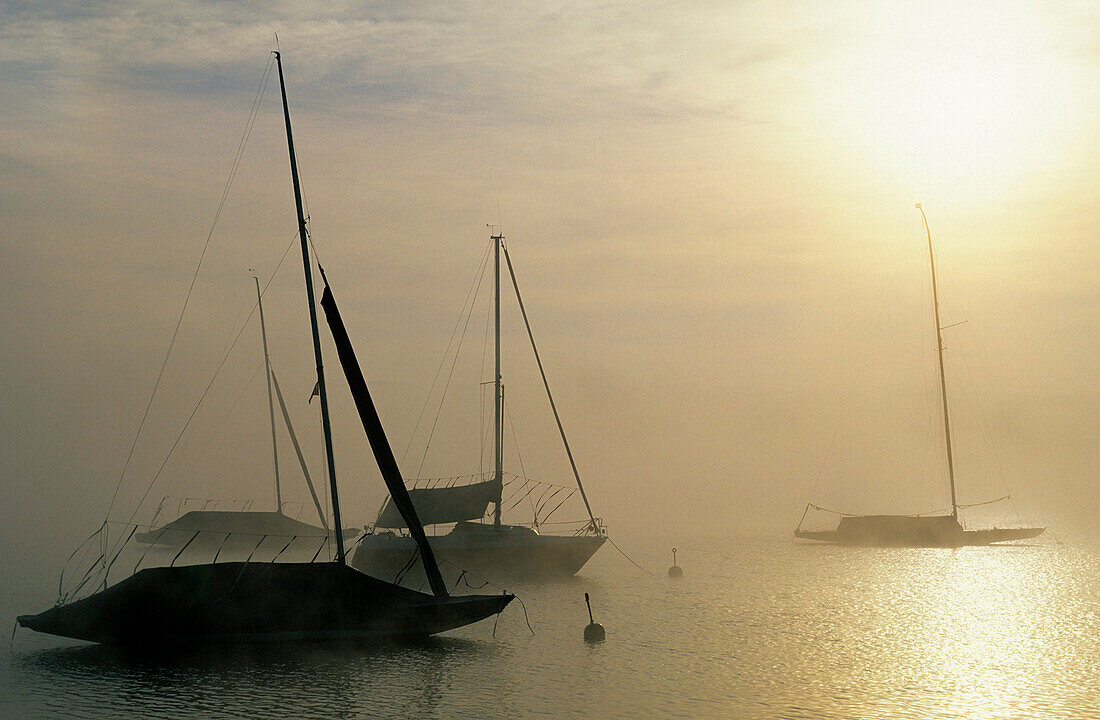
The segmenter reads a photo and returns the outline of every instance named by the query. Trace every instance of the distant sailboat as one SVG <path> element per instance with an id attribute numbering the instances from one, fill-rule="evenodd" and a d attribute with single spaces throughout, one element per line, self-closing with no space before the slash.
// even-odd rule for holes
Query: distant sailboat
<path id="1" fill-rule="evenodd" d="M 954 547 L 984 545 L 1036 537 L 1046 528 L 994 528 L 975 530 L 964 529 L 958 518 L 958 511 L 962 506 L 957 502 L 952 440 L 944 364 L 942 330 L 940 321 L 933 248 L 929 226 L 921 205 L 915 207 L 920 210 L 927 237 L 931 271 L 934 315 L 936 330 L 939 376 L 947 463 L 951 500 L 951 513 L 946 515 L 864 515 L 842 514 L 835 530 L 802 530 L 801 525 L 807 515 L 805 511 L 794 534 L 797 538 L 847 545 L 921 547 Z M 819 508 L 811 504 L 805 509 Z"/>
<path id="2" fill-rule="evenodd" d="M 454 523 L 447 534 L 430 536 L 429 543 L 437 556 L 455 566 L 488 578 L 526 579 L 568 577 L 578 572 L 608 538 L 601 520 L 594 516 L 578 472 L 536 348 L 503 235 L 493 233 L 494 261 L 494 325 L 495 361 L 494 382 L 494 471 L 489 479 L 462 485 L 415 488 L 408 491 L 425 525 Z M 588 518 L 576 533 L 569 535 L 543 534 L 536 524 L 508 524 L 501 521 L 504 481 L 503 465 L 504 401 L 501 366 L 500 299 L 501 254 L 505 259 L 544 385 Z M 410 536 L 400 533 L 407 527 L 396 511 L 393 497 L 387 499 L 375 522 L 373 530 L 360 538 L 351 560 L 353 566 L 374 574 L 391 577 L 407 567 L 417 550 Z M 479 522 L 486 514 L 488 506 L 492 506 L 492 522 Z"/>
<path id="3" fill-rule="evenodd" d="M 428 595 L 373 578 L 347 567 L 342 536 L 335 534 L 336 554 L 334 562 L 231 562 L 147 568 L 109 587 L 104 566 L 103 589 L 87 597 L 58 605 L 39 614 L 18 616 L 18 625 L 40 632 L 103 643 L 146 644 L 170 641 L 207 643 L 225 641 L 392 636 L 425 636 L 472 623 L 500 612 L 513 598 L 512 594 L 451 596 L 444 584 L 432 550 L 404 486 L 327 281 L 321 302 L 357 409 L 385 481 L 416 542 L 432 590 Z M 280 53 L 273 53 L 278 66 L 315 358 L 334 524 L 340 528 L 340 512 L 327 401 L 307 236 Z"/>
<path id="4" fill-rule="evenodd" d="M 254 276 L 263 348 L 271 431 L 275 496 L 275 511 L 245 510 L 192 510 L 165 524 L 135 534 L 134 539 L 139 543 L 177 547 L 204 537 L 210 543 L 219 545 L 226 540 L 226 536 L 237 536 L 245 542 L 250 538 L 267 536 L 273 538 L 334 538 L 335 532 L 329 526 L 304 458 L 276 377 L 271 367 L 261 293 L 258 278 Z M 284 514 L 280 476 L 274 403 L 277 397 L 282 416 L 322 527 L 307 524 Z M 359 528 L 344 528 L 340 533 L 345 541 L 352 539 L 360 533 Z"/>

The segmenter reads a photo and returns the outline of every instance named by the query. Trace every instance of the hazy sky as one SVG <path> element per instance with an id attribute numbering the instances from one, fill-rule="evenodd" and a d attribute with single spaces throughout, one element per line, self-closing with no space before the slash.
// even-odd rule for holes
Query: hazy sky
<path id="1" fill-rule="evenodd" d="M 1019 514 L 1071 538 L 1097 533 L 1100 418 L 1100 225 L 1097 212 L 1098 12 L 1095 3 L 855 3 L 697 2 L 646 8 L 636 3 L 392 3 L 105 3 L 14 3 L 0 5 L 0 308 L 0 486 L 6 540 L 46 528 L 60 546 L 73 546 L 101 521 L 138 427 L 278 32 L 314 237 L 396 450 L 403 452 L 495 222 L 508 238 L 540 349 L 595 510 L 617 531 L 726 534 L 792 530 L 807 501 L 861 511 L 912 512 L 941 508 L 945 495 L 927 259 L 916 201 L 924 204 L 936 243 L 944 324 L 968 321 L 945 332 L 962 503 L 1013 493 Z M 276 85 L 269 85 L 207 254 L 163 385 L 128 470 L 114 519 L 125 519 L 154 474 L 254 301 L 249 267 L 269 278 L 296 231 Z M 270 500 L 270 458 L 255 318 L 152 492 Z M 272 282 L 266 303 L 273 357 L 319 475 L 301 274 L 296 247 Z M 508 307 L 505 378 L 525 474 L 555 482 L 571 480 L 513 308 Z M 476 310 L 423 474 L 457 475 L 479 470 L 477 386 L 486 325 L 483 305 Z M 345 515 L 352 524 L 370 521 L 384 494 L 341 378 L 331 374 Z M 308 498 L 284 454 L 292 500 Z M 402 469 L 415 473 L 422 441 Z"/>

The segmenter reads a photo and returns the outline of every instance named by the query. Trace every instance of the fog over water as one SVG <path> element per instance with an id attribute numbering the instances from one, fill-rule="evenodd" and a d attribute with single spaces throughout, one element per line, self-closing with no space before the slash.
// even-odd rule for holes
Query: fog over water
<path id="1" fill-rule="evenodd" d="M 375 673 L 390 660 L 434 675 L 439 691 L 421 701 L 396 690 L 386 700 L 407 715 L 481 714 L 483 698 L 461 687 L 471 677 L 498 670 L 495 702 L 519 702 L 533 718 L 576 683 L 548 680 L 530 696 L 518 691 L 543 657 L 566 678 L 591 680 L 589 702 L 613 717 L 633 686 L 641 706 L 797 716 L 799 706 L 836 714 L 932 717 L 890 706 L 909 687 L 916 702 L 988 701 L 988 718 L 1039 706 L 1026 671 L 1044 657 L 1068 717 L 1097 679 L 1072 674 L 1097 658 L 1096 634 L 1070 637 L 1054 618 L 1074 616 L 1093 628 L 1100 511 L 1100 253 L 1097 199 L 1097 10 L 1093 3 L 875 3 L 688 3 L 644 11 L 625 4 L 300 5 L 118 2 L 102 8 L 60 2 L 0 8 L 0 310 L 0 562 L 6 579 L 0 620 L 49 607 L 65 557 L 102 522 L 147 521 L 163 497 L 244 500 L 274 508 L 269 421 L 251 268 L 261 278 L 272 359 L 316 480 L 323 464 L 301 271 L 278 88 L 268 84 L 237 168 L 233 162 L 278 32 L 314 247 L 330 279 L 390 440 L 406 477 L 468 476 L 488 469 L 489 280 L 476 284 L 492 223 L 505 234 L 542 359 L 593 509 L 646 567 L 661 572 L 677 542 L 707 568 L 677 590 L 649 579 L 606 546 L 573 584 L 527 588 L 535 639 L 510 607 L 495 640 L 485 623 L 427 648 L 355 655 L 346 678 Z M 924 204 L 935 245 L 941 312 L 943 330 L 960 504 L 1011 496 L 1011 500 L 962 512 L 968 525 L 1046 525 L 1041 542 L 1018 551 L 888 554 L 809 550 L 789 538 L 808 502 L 858 514 L 936 512 L 948 506 L 927 248 L 916 202 Z M 502 319 L 508 472 L 568 486 L 574 484 L 515 303 L 507 297 Z M 342 509 L 348 526 L 371 523 L 386 493 L 332 353 L 327 347 Z M 990 670 L 977 648 L 942 647 L 929 606 L 953 605 L 952 634 L 966 617 L 967 590 L 931 580 L 976 574 L 998 600 L 1003 642 L 1031 649 Z M 6 692 L 37 685 L 31 707 L 48 715 L 51 682 L 117 662 L 110 652 L 11 661 Z M 900 602 L 913 635 L 886 637 L 895 671 L 840 683 L 836 669 L 872 655 L 870 637 L 898 630 L 884 615 Z M 570 614 L 586 589 L 607 609 L 610 642 L 599 650 L 574 646 L 584 618 Z M 283 440 L 284 496 L 304 521 L 315 521 L 308 492 Z M 654 672 L 674 656 L 699 674 L 644 690 L 647 670 L 606 669 L 633 657 Z M 128 460 L 200 254 L 203 260 L 161 385 Z M 765 689 L 766 678 L 807 673 L 819 652 L 829 680 Z M 321 655 L 287 659 L 290 684 L 332 662 Z M 105 708 L 150 678 L 126 665 Z M 974 666 L 986 695 L 943 690 L 945 677 L 962 687 Z M 559 519 L 585 517 L 578 497 L 570 498 Z M 845 693 L 857 686 L 880 694 L 859 704 Z M 922 667 L 931 656 L 958 660 L 950 669 Z M 191 421 L 187 420 L 230 346 L 234 345 Z M 232 658 L 230 673 L 256 673 L 251 662 Z M 805 573 L 830 575 L 819 597 Z"/>

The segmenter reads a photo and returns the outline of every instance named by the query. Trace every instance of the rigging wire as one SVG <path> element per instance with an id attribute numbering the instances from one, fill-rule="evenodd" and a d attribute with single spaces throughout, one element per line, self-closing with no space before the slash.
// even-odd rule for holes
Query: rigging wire
<path id="1" fill-rule="evenodd" d="M 1007 444 L 1009 455 L 1009 464 L 1015 467 L 1024 467 L 1024 462 L 1019 450 L 1023 443 L 1016 423 L 1011 420 L 1005 408 L 1004 403 L 994 403 L 993 411 L 1000 426 L 1006 430 L 1010 438 Z M 994 398 L 999 395 L 993 382 L 993 375 L 989 370 L 990 365 L 985 359 L 982 348 L 986 343 L 978 341 L 976 345 L 975 354 L 980 367 L 984 372 L 980 374 L 985 380 L 989 395 Z M 1012 485 L 1002 463 L 1001 453 L 994 453 L 994 460 L 1002 479 L 1011 494 Z M 1013 499 L 1011 504 L 1018 523 L 1023 523 L 1020 514 Z M 975 340 L 981 340 L 977 336 L 980 331 L 975 327 Z"/>
<path id="2" fill-rule="evenodd" d="M 928 346 L 934 344 L 928 330 L 935 322 L 931 311 L 933 300 L 929 278 L 922 268 L 920 274 L 920 305 L 921 311 L 918 324 L 920 331 L 921 386 L 923 390 L 920 395 L 924 405 L 924 447 L 932 453 L 933 460 L 927 464 L 928 481 L 925 486 L 932 495 L 933 504 L 943 505 L 946 501 L 947 488 L 943 482 L 935 482 L 935 477 L 941 473 L 946 474 L 946 468 L 941 468 L 943 461 L 942 454 L 937 450 L 938 442 L 938 415 L 933 406 L 933 388 L 936 384 L 925 381 L 934 374 L 930 367 Z M 920 225 L 921 233 L 924 225 Z"/>
<path id="3" fill-rule="evenodd" d="M 642 566 L 635 561 L 628 555 L 613 541 L 609 535 L 604 535 L 605 539 L 625 558 L 636 567 L 648 575 L 655 576 L 655 574 Z"/>
<path id="4" fill-rule="evenodd" d="M 961 504 L 957 506 L 959 509 L 963 509 L 987 505 L 997 503 L 1006 500 L 1012 500 L 1011 494 L 1006 494 L 1006 495 L 990 500 L 980 502 L 965 504 Z"/>
<path id="5" fill-rule="evenodd" d="M 513 441 L 518 462 L 520 466 L 522 476 L 526 476 L 526 473 L 523 461 L 520 447 L 513 422 L 511 414 L 507 414 L 505 417 L 508 425 L 511 430 Z"/>
<path id="6" fill-rule="evenodd" d="M 246 124 L 215 212 L 213 220 L 204 243 L 166 352 L 136 434 L 129 450 L 105 516 L 104 523 L 108 519 L 116 501 L 124 478 L 143 430 L 175 344 L 206 254 L 223 210 L 257 117 L 260 105 L 271 75 L 273 55 L 269 55 L 268 61 L 263 72 Z"/>
<path id="7" fill-rule="evenodd" d="M 596 528 L 596 521 L 582 483 L 555 403 L 550 388 L 534 338 L 530 323 L 519 290 L 518 283 L 507 247 L 502 241 L 501 246 L 520 310 L 547 396 L 551 408 L 580 494 L 594 529 Z"/>
<path id="8" fill-rule="evenodd" d="M 93 540 L 102 533 L 106 523 L 95 531 L 75 549 L 66 560 L 59 577 L 58 588 L 58 600 L 57 604 L 61 604 L 63 600 L 63 589 L 65 572 L 75 556 Z M 98 557 L 95 562 L 99 563 Z"/>
<path id="9" fill-rule="evenodd" d="M 480 590 L 488 586 L 492 587 L 506 593 L 507 589 L 489 580 L 478 575 L 467 569 L 461 568 L 445 559 L 441 559 L 439 564 L 452 566 L 460 572 L 452 587 L 457 588 L 461 581 L 467 588 L 475 590 Z M 523 609 L 526 625 L 533 636 L 535 632 L 531 626 L 526 608 L 521 598 L 513 592 L 513 597 L 518 601 Z M 467 577 L 472 577 L 481 582 L 479 585 L 471 585 Z M 501 612 L 497 612 L 497 620 L 499 620 Z M 494 637 L 495 635 L 496 621 L 494 621 Z"/>
<path id="10" fill-rule="evenodd" d="M 559 502 L 553 509 L 544 515 L 542 521 L 535 521 L 539 524 L 545 523 L 559 508 L 575 494 L 573 490 L 570 490 L 566 497 Z"/>
<path id="11" fill-rule="evenodd" d="M 418 469 L 415 475 L 419 476 L 425 463 L 427 454 L 441 415 L 444 402 L 456 367 L 462 344 L 471 320 L 473 308 L 485 275 L 489 254 L 487 247 L 463 304 L 428 392 L 423 406 L 402 456 L 402 463 L 408 453 L 429 403 L 455 339 L 461 325 L 462 329 L 447 378 Z"/>
<path id="12" fill-rule="evenodd" d="M 221 436 L 221 430 L 228 421 L 248 390 L 250 385 L 262 366 L 257 364 L 256 368 L 245 383 L 240 394 L 236 398 L 223 418 L 217 429 L 211 432 L 200 447 L 200 450 L 205 450 L 215 437 Z M 205 457 L 205 453 L 200 452 L 185 472 L 172 483 L 165 491 L 166 497 L 171 496 L 175 489 L 183 481 L 191 477 L 196 467 Z M 265 293 L 284 263 L 297 238 L 296 231 L 292 236 L 273 273 L 267 280 L 261 292 L 261 298 Z M 244 322 L 245 326 L 250 321 L 255 311 L 258 307 L 258 302 Z M 247 501 L 243 509 L 247 510 L 252 501 Z M 221 500 L 216 498 L 215 503 Z M 242 502 L 237 499 L 233 502 Z"/>
<path id="13" fill-rule="evenodd" d="M 972 397 L 963 387 L 963 394 L 971 413 L 978 418 L 979 432 L 986 447 L 987 454 L 991 457 L 998 476 L 1011 495 L 1013 490 L 1012 485 L 1008 478 L 1001 455 L 997 450 L 990 431 L 992 424 L 989 416 L 986 412 L 978 397 Z M 978 385 L 974 376 L 965 343 L 959 342 L 960 356 L 971 387 L 977 389 Z M 981 355 L 979 344 L 975 350 L 976 361 L 980 363 L 983 369 L 987 368 Z M 991 396 L 995 396 L 996 392 L 989 378 L 988 370 L 983 374 L 990 389 Z M 1013 502 L 1013 509 L 1019 523 L 1020 518 Z M 1010 430 L 1014 426 L 1010 423 L 1005 423 Z M 1010 447 L 1018 447 L 1017 443 L 1013 442 Z"/>
<path id="14" fill-rule="evenodd" d="M 173 480 L 165 490 L 165 497 L 171 496 L 177 487 L 194 476 L 196 469 L 203 460 L 208 460 L 211 455 L 207 451 L 215 438 L 224 438 L 225 434 L 222 431 L 232 417 L 233 413 L 245 396 L 252 388 L 252 384 L 263 367 L 262 363 L 257 363 L 254 369 L 242 387 L 241 391 L 232 403 L 216 429 L 209 434 L 196 452 L 196 456 L 186 471 Z"/>
<path id="15" fill-rule="evenodd" d="M 478 443 L 480 451 L 479 460 L 479 472 L 484 472 L 485 454 L 488 447 L 487 438 L 489 434 L 489 427 L 487 422 L 485 409 L 486 403 L 486 395 L 485 391 L 489 383 L 479 379 L 481 390 L 479 397 L 481 414 L 478 435 Z M 478 377 L 484 379 L 486 371 L 485 369 L 490 337 L 490 323 L 493 316 L 492 307 L 492 290 L 490 296 L 485 315 L 485 325 L 483 335 L 481 365 Z M 491 242 L 487 247 L 486 253 L 493 247 Z"/>
<path id="16" fill-rule="evenodd" d="M 427 440 L 425 444 L 425 448 L 416 474 L 418 475 L 422 472 L 430 446 L 430 444 L 434 436 L 446 397 L 458 360 L 457 348 L 447 378 L 437 411 Z M 468 315 L 466 323 L 463 325 L 462 334 L 459 340 L 460 347 L 469 325 L 470 315 Z"/>
<path id="17" fill-rule="evenodd" d="M 506 501 L 510 502 L 515 495 L 523 491 L 523 488 L 528 487 L 527 491 L 517 500 L 508 507 L 508 510 L 512 510 L 525 499 L 529 499 L 532 493 L 538 485 L 537 484 L 531 484 L 530 480 L 525 479 L 525 481 L 516 492 L 509 496 Z M 534 507 L 532 502 L 532 512 L 534 515 Z"/>
<path id="18" fill-rule="evenodd" d="M 486 396 L 492 382 L 481 382 L 480 387 L 481 417 L 481 424 L 479 429 L 478 442 L 480 451 L 478 472 L 484 474 L 490 472 L 485 469 L 485 452 L 490 446 L 489 438 L 492 427 L 486 420 L 485 415 Z"/>
<path id="19" fill-rule="evenodd" d="M 558 495 L 567 488 L 558 488 L 552 491 L 544 501 L 540 499 L 540 503 L 536 507 L 535 513 L 537 518 L 539 512 L 545 507 Z M 566 500 L 570 496 L 571 492 L 566 494 Z"/>
<path id="20" fill-rule="evenodd" d="M 189 427 L 192 421 L 208 395 L 211 388 L 223 369 L 230 355 L 242 336 L 245 329 L 258 308 L 258 303 L 253 305 L 223 356 L 197 402 L 194 406 L 166 456 L 130 515 L 127 524 L 133 521 Z M 288 255 L 290 246 L 284 252 L 282 258 L 265 284 L 261 296 L 270 285 Z M 121 545 L 115 549 L 116 553 L 122 550 Z"/>

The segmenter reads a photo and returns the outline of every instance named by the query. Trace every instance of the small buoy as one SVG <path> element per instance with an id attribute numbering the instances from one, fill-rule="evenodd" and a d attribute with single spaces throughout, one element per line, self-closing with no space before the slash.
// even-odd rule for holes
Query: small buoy
<path id="1" fill-rule="evenodd" d="M 673 565 L 668 570 L 667 574 L 669 578 L 679 578 L 683 576 L 683 571 L 676 563 L 676 557 L 677 549 L 672 547 L 673 559 Z"/>
<path id="2" fill-rule="evenodd" d="M 603 626 L 593 620 L 589 595 L 586 591 L 585 599 L 590 619 L 590 623 L 584 628 L 584 640 L 587 642 L 602 642 L 605 638 L 605 630 Z"/>

